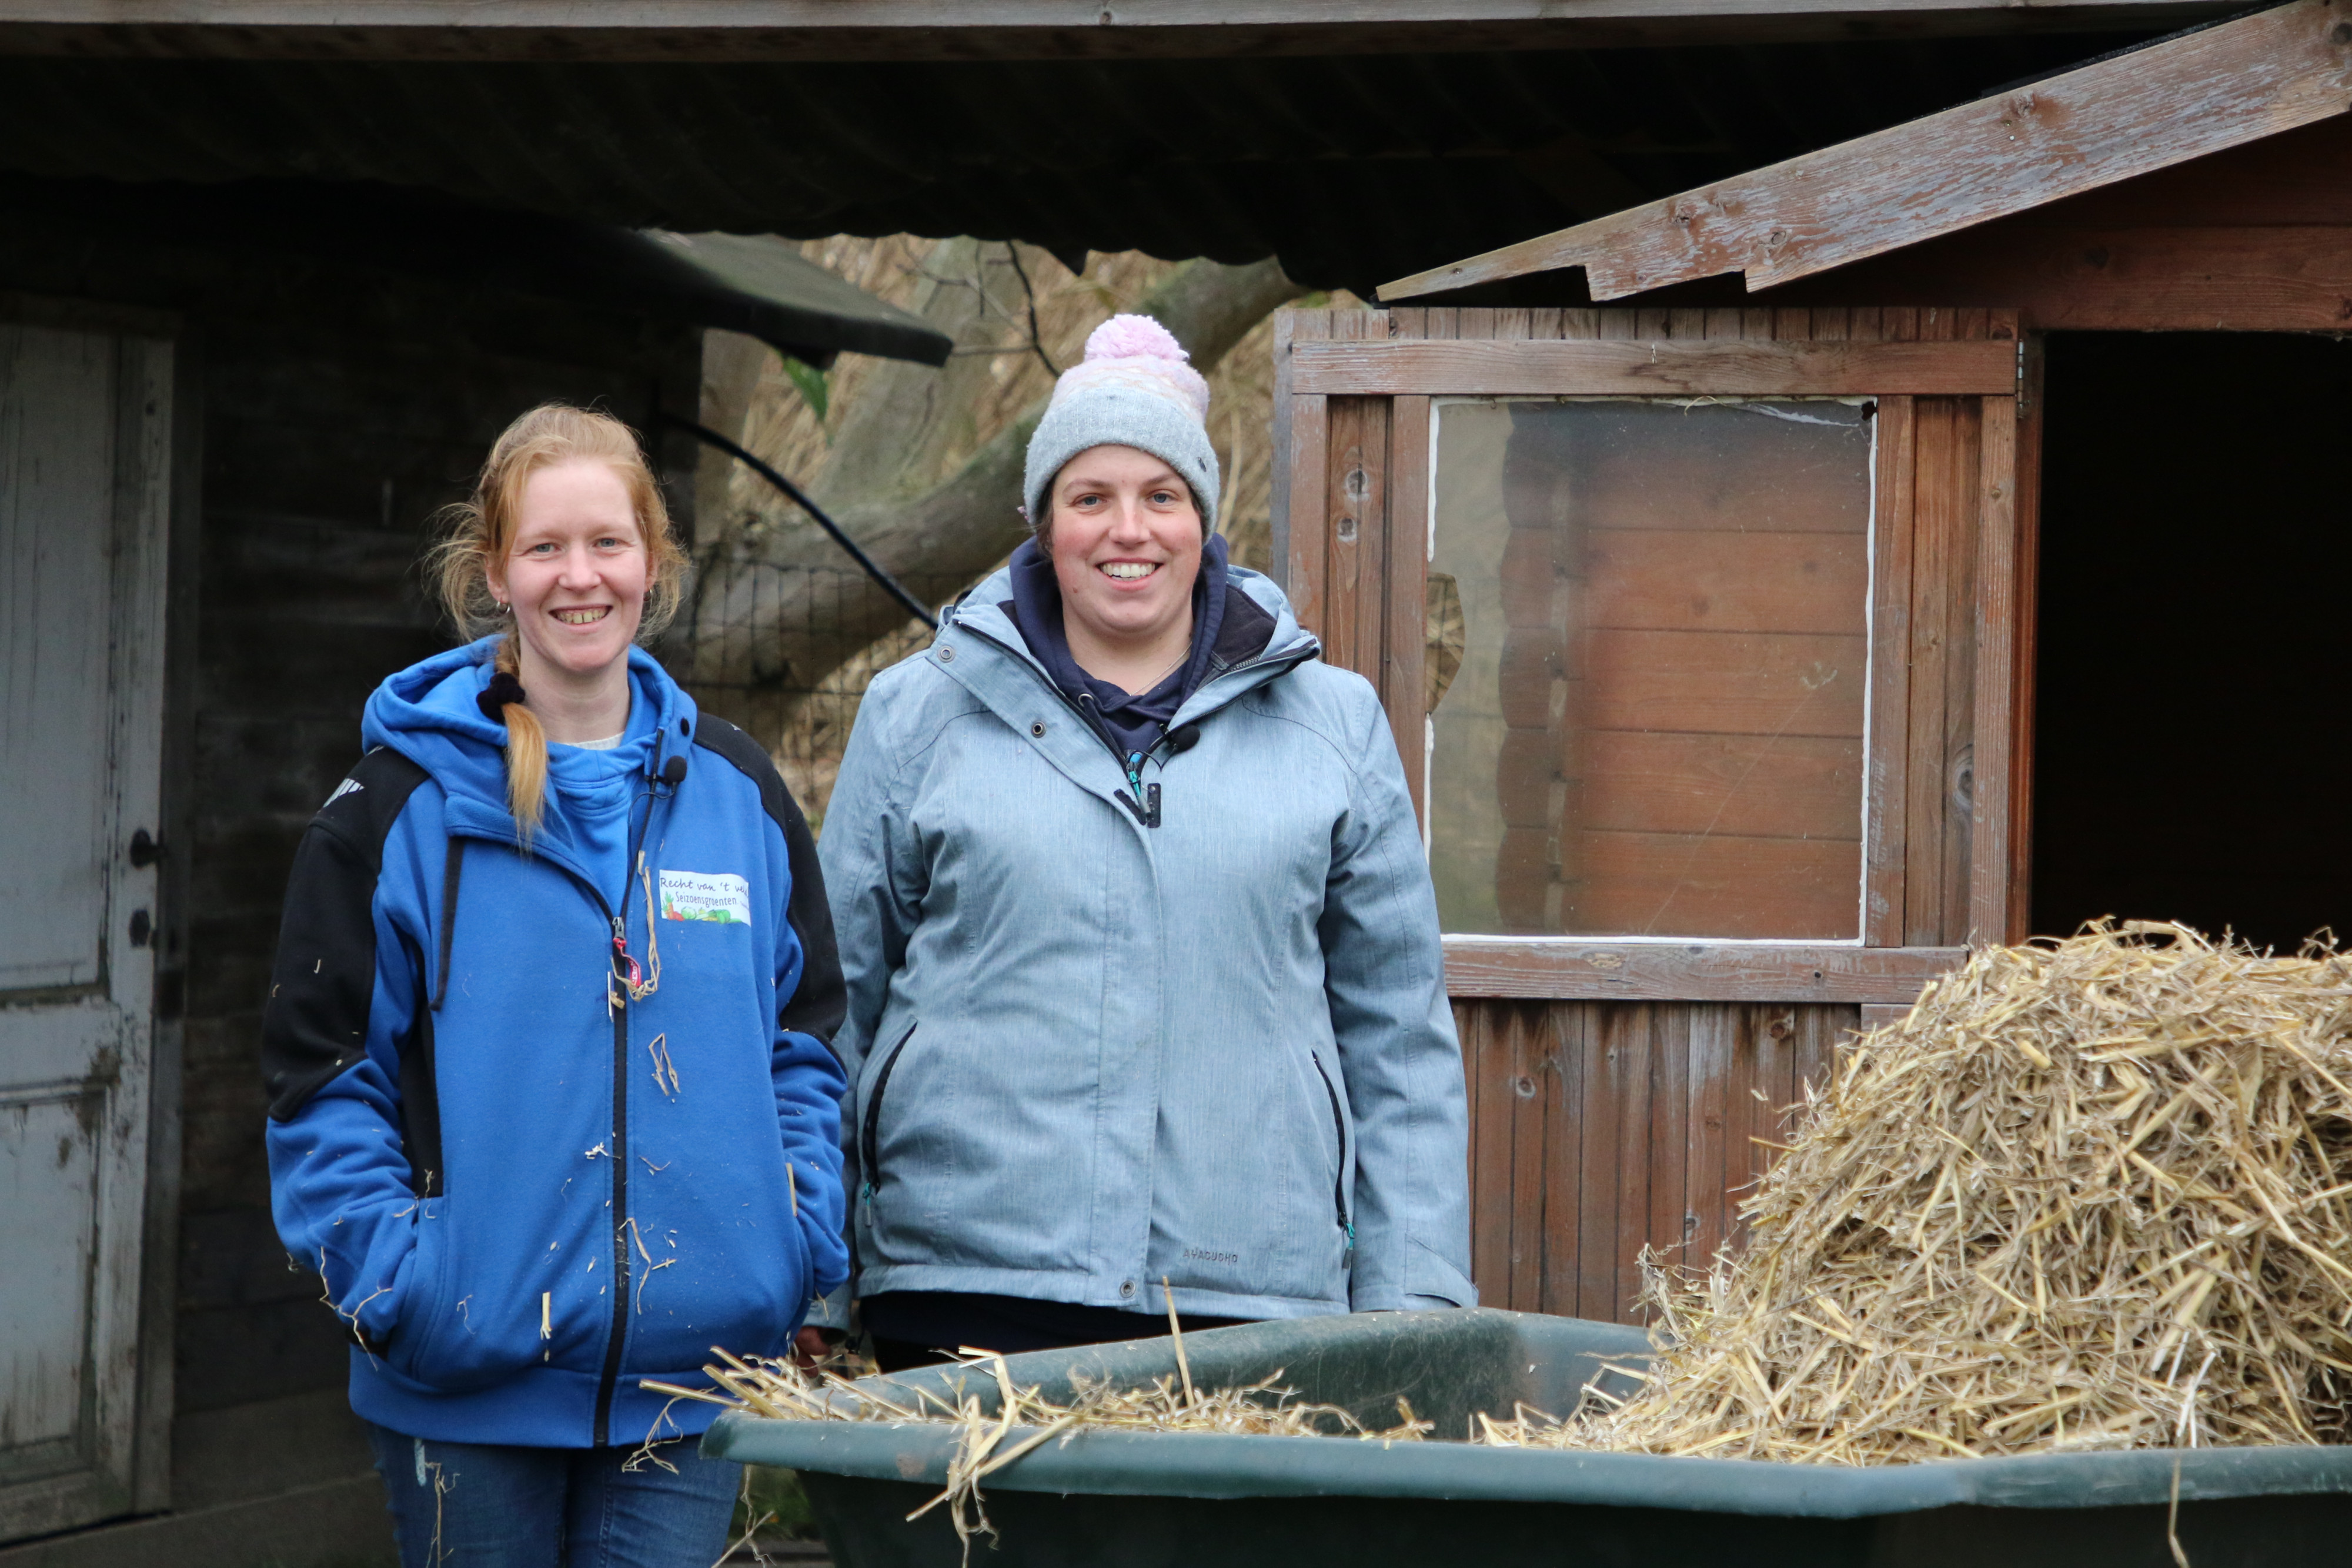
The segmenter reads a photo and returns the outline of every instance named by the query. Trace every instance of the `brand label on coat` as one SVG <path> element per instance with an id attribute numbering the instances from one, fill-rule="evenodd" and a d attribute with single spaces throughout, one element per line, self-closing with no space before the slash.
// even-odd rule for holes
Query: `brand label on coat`
<path id="1" fill-rule="evenodd" d="M 660 873 L 660 910 L 665 919 L 733 924 L 749 924 L 751 916 L 747 879 L 736 874 L 682 872 L 665 869 Z"/>

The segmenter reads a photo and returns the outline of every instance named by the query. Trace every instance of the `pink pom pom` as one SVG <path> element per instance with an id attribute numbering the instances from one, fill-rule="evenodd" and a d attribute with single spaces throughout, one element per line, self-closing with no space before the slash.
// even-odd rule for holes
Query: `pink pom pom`
<path id="1" fill-rule="evenodd" d="M 1116 315 L 1094 329 L 1087 341 L 1084 358 L 1089 361 L 1110 359 L 1153 358 L 1186 362 L 1190 356 L 1167 329 L 1154 319 L 1141 314 Z"/>

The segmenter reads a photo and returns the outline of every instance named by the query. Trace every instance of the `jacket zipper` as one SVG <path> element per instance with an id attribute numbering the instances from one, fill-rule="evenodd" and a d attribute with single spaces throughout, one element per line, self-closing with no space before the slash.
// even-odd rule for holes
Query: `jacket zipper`
<path id="1" fill-rule="evenodd" d="M 919 1026 L 919 1021 L 910 1025 L 885 1059 L 867 1103 L 860 1140 L 863 1172 L 860 1199 L 869 1206 L 877 1183 L 878 1141 L 878 1120 L 887 1083 L 898 1061 Z"/>
<path id="2" fill-rule="evenodd" d="M 648 792 L 646 814 L 626 859 L 621 913 L 616 915 L 599 889 L 583 880 L 613 929 L 614 946 L 607 959 L 613 975 L 606 981 L 608 998 L 619 980 L 619 1000 L 613 1008 L 613 1174 L 611 1236 L 614 1252 L 613 1304 L 605 1358 L 599 1382 L 593 1425 L 600 1442 L 611 1443 L 610 1412 L 624 1355 L 632 1272 L 626 1230 L 629 1221 L 627 1198 L 628 1147 L 628 1019 L 632 998 L 627 988 L 627 922 L 629 879 L 635 873 L 656 806 L 667 797 Z"/>
<path id="3" fill-rule="evenodd" d="M 1168 739 L 1165 729 L 1160 740 L 1143 752 L 1126 752 L 1075 702 L 1020 653 L 1000 640 L 958 620 L 954 622 L 977 639 L 990 643 L 1032 670 L 1054 696 L 1103 742 L 1137 793 L 1132 798 L 1123 791 L 1115 791 L 1115 796 L 1142 827 L 1156 828 L 1160 824 L 1160 786 L 1156 782 L 1147 788 L 1141 781 L 1140 766 Z M 1308 653 L 1259 659 L 1218 673 L 1213 679 L 1274 664 L 1304 662 Z"/>
<path id="4" fill-rule="evenodd" d="M 1318 1053 L 1310 1051 L 1310 1059 L 1327 1092 L 1339 1145 L 1339 1157 L 1335 1174 L 1333 1193 L 1337 1222 L 1345 1239 L 1344 1268 L 1351 1268 L 1355 1233 L 1347 1201 L 1345 1184 L 1349 1149 L 1348 1134 L 1339 1099 L 1334 1085 Z"/>
<path id="5" fill-rule="evenodd" d="M 612 946 L 607 954 L 606 998 L 613 1022 L 612 1239 L 614 1251 L 613 1309 L 606 1352 L 594 1408 L 593 1427 L 599 1442 L 610 1442 L 610 1411 L 625 1348 L 631 1277 L 627 1234 L 628 1009 L 626 936 L 627 875 L 634 873 L 650 831 L 653 810 L 670 797 L 649 789 L 647 810 L 628 852 L 620 915 L 593 883 L 571 867 L 555 867 L 582 889 L 604 917 L 612 932 Z M 454 852 L 446 857 L 441 940 L 442 970 L 431 1006 L 437 1009 L 446 992 L 462 857 Z M 615 979 L 621 982 L 619 1000 L 612 1000 Z M 453 852 L 461 840 L 451 837 Z"/>

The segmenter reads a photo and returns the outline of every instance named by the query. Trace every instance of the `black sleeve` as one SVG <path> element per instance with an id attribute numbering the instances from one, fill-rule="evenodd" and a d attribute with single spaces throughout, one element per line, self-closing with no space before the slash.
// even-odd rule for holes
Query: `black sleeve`
<path id="1" fill-rule="evenodd" d="M 425 771 L 399 753 L 381 747 L 364 757 L 309 824 L 298 848 L 284 905 L 279 939 L 262 1019 L 261 1059 L 271 1118 L 281 1123 L 290 1120 L 318 1090 L 363 1055 L 374 987 L 376 947 L 373 904 L 385 837 Z"/>
<path id="2" fill-rule="evenodd" d="M 846 992 L 819 859 L 806 820 L 776 770 L 769 755 L 746 733 L 727 721 L 706 713 L 698 719 L 695 741 L 752 779 L 759 788 L 763 807 L 782 833 L 787 849 L 792 883 L 787 916 L 803 954 L 803 968 L 797 991 L 780 1004 L 778 1022 L 782 1029 L 809 1034 L 829 1045 L 846 1015 Z"/>

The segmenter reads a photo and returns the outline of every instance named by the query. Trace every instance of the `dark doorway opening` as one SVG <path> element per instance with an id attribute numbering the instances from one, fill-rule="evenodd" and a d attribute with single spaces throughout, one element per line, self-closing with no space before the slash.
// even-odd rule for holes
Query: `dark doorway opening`
<path id="1" fill-rule="evenodd" d="M 2035 735 L 2032 921 L 2035 933 L 2063 936 L 2097 915 L 2171 919 L 2290 951 L 2321 926 L 2352 938 L 2352 342 L 2293 335 L 2060 333 L 2048 340 Z"/>

